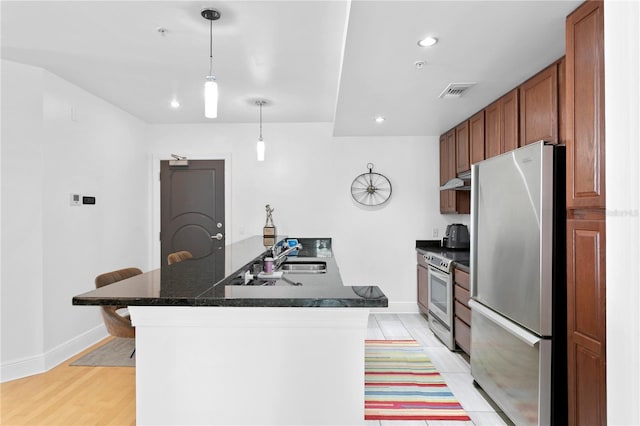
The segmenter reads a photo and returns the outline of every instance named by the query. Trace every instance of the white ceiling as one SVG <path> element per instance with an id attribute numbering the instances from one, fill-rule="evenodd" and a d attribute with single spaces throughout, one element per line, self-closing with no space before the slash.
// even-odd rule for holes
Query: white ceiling
<path id="1" fill-rule="evenodd" d="M 257 122 L 258 116 L 257 98 L 268 100 L 263 112 L 265 122 L 334 122 L 335 136 L 364 135 L 437 135 L 463 120 L 564 54 L 564 17 L 582 1 L 302 1 L 5 1 L 1 3 L 2 58 L 42 67 L 101 97 L 149 123 Z M 209 22 L 199 15 L 202 7 L 218 8 L 223 17 L 213 23 L 214 72 L 221 88 L 218 119 L 203 117 L 203 86 L 209 67 Z M 477 82 L 465 96 L 457 100 L 437 98 L 450 82 Z M 430 48 L 419 48 L 417 40 L 426 35 L 435 35 L 440 43 Z M 175 111 L 168 104 L 175 97 L 182 105 Z M 413 64 L 419 60 L 427 62 L 420 71 Z M 379 125 L 373 119 L 380 114 L 387 120 Z M 167 29 L 163 36 L 156 30 L 160 27 Z"/>

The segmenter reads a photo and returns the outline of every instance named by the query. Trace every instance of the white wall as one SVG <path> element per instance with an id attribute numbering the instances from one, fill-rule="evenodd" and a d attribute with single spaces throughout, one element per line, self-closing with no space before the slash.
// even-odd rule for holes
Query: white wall
<path id="1" fill-rule="evenodd" d="M 46 71 L 3 60 L 2 87 L 2 230 L 2 381 L 46 370 L 105 335 L 98 307 L 71 306 L 72 296 L 94 289 L 94 276 L 106 271 L 131 266 L 148 269 L 149 231 L 147 148 L 144 123 L 87 92 Z M 71 192 L 97 197 L 96 206 L 70 206 Z"/>
<path id="2" fill-rule="evenodd" d="M 605 1 L 605 63 L 606 203 L 607 207 L 606 228 L 607 376 L 607 419 L 609 424 L 622 425 L 640 425 L 640 319 L 640 284 L 638 278 L 640 274 L 640 251 L 638 245 L 640 238 L 640 174 L 637 167 L 640 162 L 640 3 L 636 1 Z"/>
<path id="3" fill-rule="evenodd" d="M 0 354 L 2 362 L 21 360 L 25 369 L 42 368 L 41 360 L 37 356 L 43 352 L 43 293 L 42 289 L 43 273 L 43 249 L 42 244 L 43 222 L 42 216 L 43 202 L 43 172 L 42 168 L 44 152 L 42 116 L 43 70 L 2 61 L 2 157 L 2 232 L 1 321 L 2 345 Z"/>
<path id="4" fill-rule="evenodd" d="M 438 137 L 359 137 L 335 138 L 331 136 L 332 123 L 265 123 L 263 131 L 267 147 L 266 162 L 257 162 L 255 151 L 258 129 L 256 124 L 168 125 L 149 125 L 149 136 L 154 164 L 174 153 L 194 158 L 226 158 L 228 192 L 227 241 L 231 242 L 262 233 L 265 219 L 265 207 L 267 203 L 274 207 L 274 221 L 280 234 L 300 237 L 329 236 L 334 238 L 334 250 L 345 285 L 371 284 L 380 286 L 388 296 L 394 310 L 416 311 L 415 239 L 431 239 L 432 228 L 438 228 L 441 237 L 447 223 L 454 220 L 439 215 L 438 172 Z M 366 209 L 354 202 L 350 194 L 350 186 L 355 176 L 367 172 L 366 165 L 374 162 L 374 171 L 388 176 L 393 186 L 392 199 L 382 208 Z M 156 189 L 152 202 L 157 227 L 159 212 L 157 179 L 152 179 Z M 158 245 L 155 241 L 153 262 L 156 266 L 160 262 Z"/>

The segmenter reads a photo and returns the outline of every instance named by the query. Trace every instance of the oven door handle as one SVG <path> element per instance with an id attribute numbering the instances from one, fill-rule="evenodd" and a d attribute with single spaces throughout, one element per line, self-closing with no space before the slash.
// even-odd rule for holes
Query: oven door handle
<path id="1" fill-rule="evenodd" d="M 432 266 L 429 266 L 429 273 L 441 279 L 446 282 L 449 282 L 450 278 L 450 274 L 445 273 L 438 269 Z"/>

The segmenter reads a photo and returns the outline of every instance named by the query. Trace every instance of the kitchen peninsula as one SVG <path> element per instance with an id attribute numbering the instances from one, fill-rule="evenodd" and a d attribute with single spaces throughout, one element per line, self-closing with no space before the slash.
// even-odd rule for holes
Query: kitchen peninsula
<path id="1" fill-rule="evenodd" d="M 300 425 L 327 424 L 362 424 L 364 417 L 364 346 L 369 308 L 388 306 L 388 299 L 376 286 L 344 286 L 328 239 L 301 240 L 304 244 L 297 256 L 286 259 L 289 264 L 315 262 L 324 266 L 324 273 L 286 272 L 281 279 L 267 280 L 252 279 L 267 252 L 260 237 L 253 237 L 225 247 L 225 264 L 217 268 L 207 259 L 185 261 L 142 274 L 72 298 L 75 305 L 127 305 L 136 329 L 136 415 L 138 424 L 296 424 Z"/>

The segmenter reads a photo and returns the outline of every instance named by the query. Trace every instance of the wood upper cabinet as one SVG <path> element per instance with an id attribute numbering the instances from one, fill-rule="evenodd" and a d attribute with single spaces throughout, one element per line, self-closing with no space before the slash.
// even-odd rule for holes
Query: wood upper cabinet
<path id="1" fill-rule="evenodd" d="M 452 129 L 440 137 L 440 185 L 457 176 L 456 167 L 456 129 Z M 464 191 L 446 190 L 440 192 L 440 212 L 444 214 L 463 213 L 470 214 L 470 191 Z"/>
<path id="2" fill-rule="evenodd" d="M 469 171 L 470 169 L 470 161 L 469 150 L 470 146 L 469 135 L 470 137 L 469 128 L 469 121 L 467 120 L 457 126 L 455 130 L 456 138 L 456 172 L 457 174 Z"/>
<path id="3" fill-rule="evenodd" d="M 484 109 L 485 121 L 485 158 L 491 158 L 503 153 L 516 149 L 518 147 L 519 123 L 519 106 L 518 102 L 519 96 L 519 89 L 517 87 Z"/>
<path id="4" fill-rule="evenodd" d="M 554 63 L 524 83 L 520 87 L 520 147 L 528 144 L 543 140 L 556 144 L 558 143 L 558 64 Z"/>
<path id="5" fill-rule="evenodd" d="M 474 164 L 485 159 L 485 111 L 481 111 L 469 119 L 469 139 L 470 163 Z"/>
<path id="6" fill-rule="evenodd" d="M 567 355 L 568 375 L 568 416 L 570 425 L 606 425 L 606 331 L 605 298 L 606 294 L 605 229 L 604 213 L 599 217 L 590 217 L 594 213 L 586 213 L 585 219 L 575 218 L 567 221 L 568 262 L 567 283 L 568 315 L 567 319 L 568 335 L 568 351 Z"/>
<path id="7" fill-rule="evenodd" d="M 502 149 L 501 144 L 501 132 L 500 101 L 498 100 L 485 108 L 484 112 L 485 114 L 485 158 L 491 158 L 501 154 Z"/>
<path id="8" fill-rule="evenodd" d="M 501 136 L 502 140 L 502 148 L 501 153 L 509 152 L 518 148 L 519 140 L 519 89 L 517 88 L 504 95 L 501 99 L 501 108 L 502 132 Z"/>
<path id="9" fill-rule="evenodd" d="M 566 60 L 564 56 L 558 63 L 558 136 L 560 144 L 565 144 L 567 139 L 566 120 L 567 113 L 566 102 L 567 97 L 566 94 Z"/>
<path id="10" fill-rule="evenodd" d="M 605 202 L 604 89 L 604 47 L 603 24 L 603 4 L 599 1 L 587 1 L 566 18 L 566 68 L 567 108 L 566 112 L 567 148 L 567 208 L 605 208 Z"/>
<path id="11" fill-rule="evenodd" d="M 455 163 L 453 159 L 455 155 L 455 131 L 451 131 L 440 137 L 439 149 L 440 165 L 440 186 L 444 185 L 451 177 L 450 172 Z M 440 191 L 440 209 L 441 213 L 454 213 L 455 211 L 454 201 L 452 191 Z M 450 143 L 451 138 L 451 134 L 453 134 L 453 144 Z M 454 148 L 450 153 L 450 147 Z"/>

